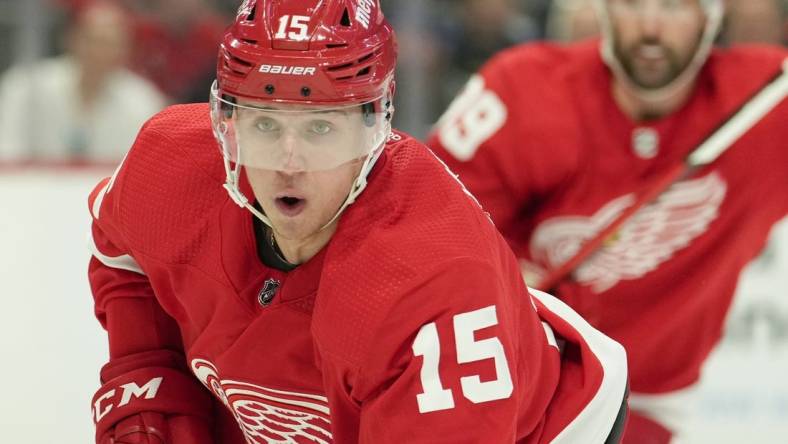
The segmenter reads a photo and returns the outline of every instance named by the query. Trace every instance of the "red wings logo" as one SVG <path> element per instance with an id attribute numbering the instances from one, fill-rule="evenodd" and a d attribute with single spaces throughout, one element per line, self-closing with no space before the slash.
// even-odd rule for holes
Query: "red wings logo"
<path id="1" fill-rule="evenodd" d="M 191 363 L 192 370 L 201 382 L 213 392 L 233 413 L 249 444 L 292 444 L 311 443 L 328 444 L 332 442 L 328 402 L 325 396 L 272 389 L 238 381 L 220 379 L 216 367 L 208 361 L 194 358 Z"/>
<path id="2" fill-rule="evenodd" d="M 643 208 L 622 227 L 617 234 L 575 271 L 574 276 L 578 283 L 590 286 L 595 293 L 604 292 L 623 280 L 638 279 L 672 258 L 677 251 L 688 246 L 692 241 L 705 232 L 708 227 L 717 217 L 727 192 L 727 184 L 719 174 L 712 173 L 704 177 L 677 183 L 664 193 L 654 202 Z M 536 264 L 544 264 L 553 269 L 573 257 L 584 242 L 594 236 L 634 202 L 634 195 L 629 194 L 610 201 L 592 216 L 558 217 L 547 220 L 538 226 L 532 237 L 530 248 L 532 257 L 536 263 L 527 264 L 526 272 L 537 276 L 545 274 Z"/>

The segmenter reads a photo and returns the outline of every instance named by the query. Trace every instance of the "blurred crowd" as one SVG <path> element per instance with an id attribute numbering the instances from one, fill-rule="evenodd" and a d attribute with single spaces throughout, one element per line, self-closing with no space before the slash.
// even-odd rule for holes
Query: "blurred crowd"
<path id="1" fill-rule="evenodd" d="M 0 162 L 52 161 L 57 162 L 117 162 L 131 144 L 138 129 L 147 118 L 167 104 L 205 101 L 213 79 L 217 42 L 241 0 L 0 0 L 0 126 Z M 413 2 L 382 0 L 383 8 L 399 33 L 401 51 L 396 126 L 421 138 L 466 80 L 491 54 L 510 45 L 542 38 L 567 42 L 592 37 L 598 32 L 591 0 L 427 0 Z M 728 14 L 719 44 L 754 42 L 788 45 L 788 0 L 728 0 Z"/>

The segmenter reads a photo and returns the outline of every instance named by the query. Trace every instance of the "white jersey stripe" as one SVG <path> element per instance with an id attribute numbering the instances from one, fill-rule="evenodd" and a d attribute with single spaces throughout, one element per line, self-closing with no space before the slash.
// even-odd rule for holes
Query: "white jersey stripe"
<path id="1" fill-rule="evenodd" d="M 529 292 L 549 310 L 568 322 L 583 338 L 602 366 L 603 378 L 598 390 L 591 401 L 585 407 L 558 435 L 551 443 L 556 444 L 570 444 L 574 443 L 601 444 L 605 442 L 619 413 L 626 388 L 627 373 L 626 354 L 623 347 L 594 328 L 568 306 L 553 296 L 530 287 Z"/>
<path id="2" fill-rule="evenodd" d="M 145 275 L 144 272 L 136 261 L 132 256 L 128 255 L 115 256 L 115 257 L 105 255 L 101 253 L 96 245 L 93 237 L 92 230 L 88 230 L 87 236 L 88 238 L 88 246 L 93 256 L 106 266 L 113 268 L 131 271 L 140 274 Z"/>
<path id="3" fill-rule="evenodd" d="M 274 389 L 255 385 L 239 381 L 233 380 L 222 380 L 222 384 L 230 384 L 242 386 L 246 386 L 264 390 L 265 391 L 278 394 L 295 396 L 301 398 L 308 398 L 328 403 L 328 398 L 324 396 L 306 394 L 302 393 L 279 390 Z"/>
<path id="4" fill-rule="evenodd" d="M 554 333 L 552 329 L 548 323 L 543 321 L 542 323 L 549 346 L 550 345 L 560 350 Z"/>
<path id="5" fill-rule="evenodd" d="M 284 404 L 303 407 L 328 415 L 330 411 L 328 407 L 326 406 L 310 402 L 271 396 L 252 390 L 233 388 L 226 388 L 225 392 L 229 398 L 234 395 L 245 395 L 251 397 L 255 397 Z"/>
<path id="6" fill-rule="evenodd" d="M 105 195 L 110 184 L 110 181 L 107 181 L 100 191 L 98 192 L 91 208 L 93 217 L 96 219 L 99 219 L 100 210 L 103 199 Z"/>

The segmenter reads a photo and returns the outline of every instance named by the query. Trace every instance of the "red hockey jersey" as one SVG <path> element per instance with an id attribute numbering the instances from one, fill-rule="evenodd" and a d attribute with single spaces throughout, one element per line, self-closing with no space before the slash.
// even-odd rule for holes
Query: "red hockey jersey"
<path id="1" fill-rule="evenodd" d="M 572 257 L 584 241 L 591 238 L 630 205 L 643 184 L 683 158 L 753 94 L 779 72 L 786 50 L 758 47 L 714 51 L 700 73 L 694 93 L 686 104 L 673 114 L 654 121 L 634 122 L 619 110 L 611 94 L 611 75 L 600 57 L 597 41 L 567 46 L 544 44 L 519 46 L 499 54 L 474 77 L 438 123 L 428 143 L 480 201 L 523 262 L 527 275 L 542 276 Z M 598 328 L 623 344 L 628 352 L 632 391 L 659 393 L 686 387 L 696 381 L 703 361 L 719 338 L 740 271 L 761 249 L 771 226 L 788 212 L 788 104 L 783 102 L 731 147 L 716 163 L 677 183 L 640 212 L 557 289 L 557 295 Z"/>
<path id="2" fill-rule="evenodd" d="M 207 105 L 186 105 L 167 109 L 144 126 L 134 146 L 113 177 L 100 183 L 90 197 L 94 253 L 89 272 L 99 319 L 105 324 L 107 307 L 122 297 L 155 299 L 176 328 L 170 329 L 148 314 L 121 313 L 138 318 L 134 331 L 117 333 L 113 341 L 138 343 L 151 330 L 174 337 L 150 343 L 180 344 L 190 370 L 230 410 L 247 442 L 336 443 L 480 443 L 603 442 L 616 418 L 624 395 L 626 374 L 624 348 L 594 330 L 561 302 L 539 292 L 531 299 L 521 279 L 516 258 L 475 201 L 424 146 L 404 134 L 393 134 L 369 179 L 368 189 L 342 215 L 336 234 L 318 255 L 290 272 L 268 268 L 258 257 L 251 213 L 233 203 L 225 193 L 221 155 L 212 134 Z M 229 429 L 217 432 L 218 443 L 243 442 L 241 436 Z"/>

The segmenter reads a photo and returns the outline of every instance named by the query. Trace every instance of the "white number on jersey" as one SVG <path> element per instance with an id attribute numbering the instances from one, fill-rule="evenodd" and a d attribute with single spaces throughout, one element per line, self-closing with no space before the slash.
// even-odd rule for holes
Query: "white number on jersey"
<path id="1" fill-rule="evenodd" d="M 474 404 L 508 398 L 513 393 L 513 385 L 503 345 L 497 337 L 476 341 L 473 336 L 476 331 L 498 324 L 496 306 L 492 305 L 481 309 L 456 315 L 453 319 L 458 364 L 463 364 L 493 358 L 497 376 L 497 380 L 482 382 L 478 375 L 460 378 L 463 395 Z M 424 356 L 420 375 L 424 392 L 416 396 L 420 413 L 450 409 L 455 407 L 452 391 L 443 387 L 439 372 L 440 348 L 439 336 L 435 322 L 431 322 L 422 327 L 416 337 L 412 346 L 415 356 Z"/>
<path id="2" fill-rule="evenodd" d="M 485 89 L 484 80 L 479 74 L 472 76 L 462 91 L 455 99 L 438 122 L 438 135 L 442 146 L 457 159 L 463 161 L 471 159 L 481 144 L 487 140 L 501 128 L 506 121 L 507 115 L 507 109 L 495 92 Z"/>
<path id="3" fill-rule="evenodd" d="M 277 33 L 274 36 L 275 39 L 284 39 L 288 38 L 294 40 L 305 40 L 308 36 L 308 23 L 310 18 L 308 16 L 292 15 L 294 16 L 284 15 L 279 20 L 279 25 Z"/>

